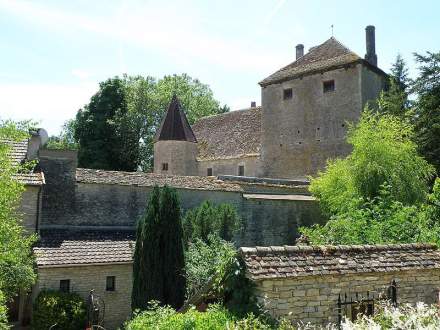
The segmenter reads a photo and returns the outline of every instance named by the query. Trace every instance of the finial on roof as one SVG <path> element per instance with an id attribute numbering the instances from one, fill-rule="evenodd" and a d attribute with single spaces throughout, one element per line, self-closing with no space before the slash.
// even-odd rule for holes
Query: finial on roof
<path id="1" fill-rule="evenodd" d="M 180 102 L 175 92 L 173 95 L 167 111 L 157 132 L 156 131 L 155 141 L 164 140 L 187 141 L 196 143 L 197 141 L 195 136 L 184 112 L 180 104 Z"/>
<path id="2" fill-rule="evenodd" d="M 333 39 L 334 35 L 334 26 L 332 23 L 331 28 L 331 36 Z"/>

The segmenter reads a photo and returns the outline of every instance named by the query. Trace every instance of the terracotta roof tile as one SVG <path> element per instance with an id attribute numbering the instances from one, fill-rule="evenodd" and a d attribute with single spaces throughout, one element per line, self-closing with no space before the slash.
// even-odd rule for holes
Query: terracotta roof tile
<path id="1" fill-rule="evenodd" d="M 220 180 L 214 177 L 186 176 L 178 176 L 139 172 L 133 172 L 111 171 L 87 169 L 78 168 L 76 174 L 76 180 L 80 183 L 103 184 L 133 185 L 142 186 L 162 186 L 167 185 L 171 187 L 178 188 L 201 190 L 237 191 L 243 191 L 240 185 L 233 183 Z"/>
<path id="2" fill-rule="evenodd" d="M 309 52 L 297 60 L 274 73 L 260 82 L 261 87 L 302 76 L 308 74 L 325 71 L 353 63 L 363 63 L 371 68 L 373 66 L 353 52 L 333 37 L 316 47 L 312 47 Z M 384 72 L 376 67 L 374 67 L 378 72 L 385 75 Z"/>
<path id="3" fill-rule="evenodd" d="M 199 160 L 233 158 L 249 156 L 259 156 L 261 145 L 260 137 L 261 133 L 261 107 L 255 107 L 255 108 L 233 111 L 226 113 L 202 118 L 195 123 L 192 127 L 198 141 L 198 147 L 199 151 L 198 156 Z"/>
<path id="4" fill-rule="evenodd" d="M 240 253 L 244 260 L 250 279 L 259 280 L 266 278 L 282 278 L 312 275 L 339 274 L 376 272 L 385 272 L 414 269 L 435 268 L 440 268 L 440 252 L 433 244 L 402 244 L 398 245 L 374 245 L 310 246 L 286 246 L 258 247 L 252 248 L 244 247 L 240 248 Z"/>
<path id="5" fill-rule="evenodd" d="M 127 263 L 131 262 L 135 244 L 135 235 L 133 231 L 108 231 L 98 230 L 76 231 L 54 230 L 42 230 L 40 240 L 34 249 L 38 267 L 55 267 L 71 265 L 75 265 L 119 263 Z"/>

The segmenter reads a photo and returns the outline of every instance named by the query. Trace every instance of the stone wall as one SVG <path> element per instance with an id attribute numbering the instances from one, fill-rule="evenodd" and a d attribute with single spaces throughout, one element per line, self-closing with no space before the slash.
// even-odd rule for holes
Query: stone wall
<path id="1" fill-rule="evenodd" d="M 96 294 L 102 297 L 105 303 L 105 320 L 104 327 L 109 330 L 118 328 L 126 319 L 130 318 L 131 312 L 132 271 L 132 264 L 111 264 L 107 265 L 80 266 L 72 267 L 44 268 L 38 268 L 38 278 L 34 292 L 35 298 L 42 289 L 60 290 L 60 280 L 70 279 L 70 291 L 80 294 L 86 301 L 91 289 L 94 289 Z M 115 291 L 106 291 L 106 276 L 115 276 Z"/>
<path id="2" fill-rule="evenodd" d="M 245 223 L 245 230 L 238 238 L 238 244 L 244 246 L 261 245 L 292 244 L 297 236 L 297 228 L 302 225 L 309 225 L 322 221 L 317 202 L 313 201 L 293 200 L 283 200 L 261 199 L 255 200 L 244 198 L 242 192 L 177 189 L 183 211 L 199 206 L 203 201 L 208 200 L 215 204 L 224 203 L 232 204 L 243 218 Z M 135 186 L 104 184 L 96 184 L 76 183 L 73 194 L 65 195 L 70 200 L 66 201 L 59 200 L 46 196 L 41 224 L 41 228 L 66 228 L 72 226 L 111 227 L 127 227 L 134 228 L 137 220 L 144 214 L 148 198 L 152 188 Z M 272 187 L 278 193 L 287 193 L 295 189 Z M 67 206 L 62 209 L 58 208 L 58 203 Z M 268 191 L 272 190 L 267 186 Z M 59 195 L 60 200 L 63 195 Z"/>
<path id="3" fill-rule="evenodd" d="M 27 185 L 22 195 L 19 211 L 23 216 L 23 222 L 22 223 L 27 233 L 34 233 L 36 229 L 38 218 L 41 214 L 41 206 L 42 194 L 39 190 L 44 189 L 40 186 L 31 186 Z"/>
<path id="4" fill-rule="evenodd" d="M 430 304 L 437 302 L 438 290 L 440 283 L 440 269 L 426 269 L 418 270 L 384 273 L 361 273 L 353 275 L 343 275 L 305 276 L 293 278 L 264 280 L 256 282 L 257 286 L 257 295 L 266 308 L 273 316 L 287 318 L 295 323 L 299 321 L 321 325 L 329 323 L 337 323 L 337 303 L 339 294 L 355 298 L 355 294 L 372 295 L 386 294 L 392 280 L 397 282 L 397 304 L 409 303 L 413 304 L 420 301 Z M 351 310 L 342 310 L 347 317 L 351 317 Z"/>
<path id="5" fill-rule="evenodd" d="M 197 143 L 195 143 L 184 141 L 161 141 L 154 142 L 154 172 L 159 174 L 180 175 L 197 175 L 197 166 L 196 162 L 197 150 Z M 164 163 L 168 164 L 168 170 L 163 170 L 163 165 Z"/>
<path id="6" fill-rule="evenodd" d="M 199 160 L 197 163 L 199 176 L 207 176 L 207 168 L 212 168 L 212 176 L 225 175 L 239 175 L 239 166 L 244 166 L 244 176 L 256 176 L 259 165 L 259 156 L 243 156 L 245 157 L 230 158 L 226 159 L 204 160 Z"/>

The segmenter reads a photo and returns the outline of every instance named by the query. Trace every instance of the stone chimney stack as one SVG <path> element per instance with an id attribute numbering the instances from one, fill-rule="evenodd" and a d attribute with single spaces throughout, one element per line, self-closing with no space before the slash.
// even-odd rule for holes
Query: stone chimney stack
<path id="1" fill-rule="evenodd" d="M 251 108 L 255 108 L 256 106 L 256 102 L 255 101 L 251 101 Z"/>
<path id="2" fill-rule="evenodd" d="M 370 25 L 366 27 L 366 51 L 365 60 L 366 60 L 371 64 L 375 66 L 377 66 L 377 56 L 375 50 L 375 27 L 371 25 Z"/>
<path id="3" fill-rule="evenodd" d="M 299 44 L 297 45 L 296 46 L 296 60 L 297 60 L 304 55 L 304 46 L 303 44 Z"/>

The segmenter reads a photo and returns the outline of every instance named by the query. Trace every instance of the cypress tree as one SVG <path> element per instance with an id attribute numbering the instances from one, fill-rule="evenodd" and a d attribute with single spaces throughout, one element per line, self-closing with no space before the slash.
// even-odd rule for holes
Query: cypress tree
<path id="1" fill-rule="evenodd" d="M 162 188 L 154 187 L 147 208 L 146 215 L 138 222 L 133 267 L 132 309 L 146 309 L 149 301 L 155 300 L 164 305 L 169 305 L 175 308 L 180 307 L 184 301 L 185 286 L 183 245 L 179 203 L 177 195 L 173 189 L 166 187 Z"/>

